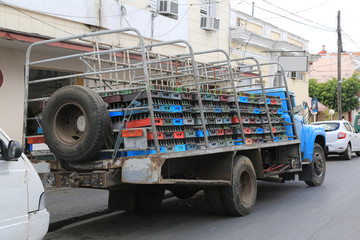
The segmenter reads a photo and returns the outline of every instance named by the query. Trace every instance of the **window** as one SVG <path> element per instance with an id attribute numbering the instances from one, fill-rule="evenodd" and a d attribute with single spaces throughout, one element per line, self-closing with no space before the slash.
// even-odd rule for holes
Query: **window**
<path id="1" fill-rule="evenodd" d="M 294 80 L 296 79 L 299 80 L 304 80 L 304 75 L 300 72 L 286 72 L 286 77 L 290 78 Z"/>
<path id="2" fill-rule="evenodd" d="M 351 128 L 348 123 L 344 123 L 344 125 L 347 131 L 352 132 Z"/>

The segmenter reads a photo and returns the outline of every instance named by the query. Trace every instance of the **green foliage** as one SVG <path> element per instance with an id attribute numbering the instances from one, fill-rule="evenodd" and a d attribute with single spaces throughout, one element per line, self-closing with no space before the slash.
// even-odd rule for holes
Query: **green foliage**
<path id="1" fill-rule="evenodd" d="M 317 98 L 319 102 L 320 102 L 329 108 L 333 109 L 337 111 L 337 80 L 338 79 L 334 78 L 325 83 L 318 83 L 316 79 L 309 79 L 309 96 L 313 98 Z M 342 81 L 341 88 L 342 93 L 341 98 L 342 111 L 345 112 L 353 110 L 358 108 L 359 104 L 359 97 L 358 97 L 360 89 L 360 80 L 358 75 L 354 74 L 353 76 L 349 78 Z"/>

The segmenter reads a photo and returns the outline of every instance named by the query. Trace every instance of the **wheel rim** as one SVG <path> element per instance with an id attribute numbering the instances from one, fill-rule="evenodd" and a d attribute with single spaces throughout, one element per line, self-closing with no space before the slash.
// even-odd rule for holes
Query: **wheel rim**
<path id="1" fill-rule="evenodd" d="M 80 141 L 84 135 L 86 130 L 87 120 L 85 112 L 83 108 L 78 104 L 74 102 L 70 102 L 62 105 L 57 109 L 54 119 L 53 130 L 58 140 L 64 144 L 71 145 L 76 143 Z"/>
<path id="2" fill-rule="evenodd" d="M 250 172 L 247 170 L 245 170 L 241 173 L 240 178 L 240 187 L 239 185 L 240 198 L 243 203 L 247 204 L 251 201 L 253 193 L 253 186 L 252 188 L 253 182 Z"/>
<path id="3" fill-rule="evenodd" d="M 323 160 L 320 153 L 315 153 L 314 158 L 314 171 L 315 173 L 318 177 L 322 175 L 323 173 L 324 167 Z"/>

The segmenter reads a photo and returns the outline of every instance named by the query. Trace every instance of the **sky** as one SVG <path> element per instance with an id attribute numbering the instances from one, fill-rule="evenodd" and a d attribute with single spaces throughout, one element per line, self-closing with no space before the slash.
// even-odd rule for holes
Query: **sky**
<path id="1" fill-rule="evenodd" d="M 254 17 L 270 23 L 309 41 L 309 52 L 315 54 L 321 51 L 323 44 L 328 53 L 337 52 L 337 21 L 338 11 L 340 11 L 340 23 L 342 35 L 343 50 L 349 52 L 360 52 L 360 1 L 358 0 L 267 0 L 231 0 L 232 6 L 239 10 L 252 16 L 252 2 L 254 2 Z"/>

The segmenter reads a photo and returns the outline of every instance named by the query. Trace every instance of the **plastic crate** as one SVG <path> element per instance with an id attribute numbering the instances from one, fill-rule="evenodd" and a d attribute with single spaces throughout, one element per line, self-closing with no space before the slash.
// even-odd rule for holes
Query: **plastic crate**
<path id="1" fill-rule="evenodd" d="M 191 150 L 196 150 L 197 149 L 197 145 L 195 144 L 186 144 L 185 147 L 186 151 Z"/>
<path id="2" fill-rule="evenodd" d="M 114 112 L 109 112 L 110 117 L 112 117 L 123 116 L 124 114 L 124 112 L 122 111 L 118 111 Z"/>
<path id="3" fill-rule="evenodd" d="M 184 144 L 180 144 L 182 145 L 175 145 L 175 152 L 187 151 L 186 150 L 186 145 Z"/>
<path id="4" fill-rule="evenodd" d="M 128 128 L 136 128 L 140 127 L 151 126 L 151 122 L 150 118 L 144 118 L 146 119 L 132 120 L 126 123 L 125 126 Z M 157 118 L 155 118 L 155 125 L 158 126 L 163 126 L 163 119 Z"/>
<path id="5" fill-rule="evenodd" d="M 164 139 L 164 133 L 162 132 L 157 132 L 157 138 L 160 140 Z M 152 132 L 148 132 L 147 135 L 147 139 L 149 140 L 153 140 L 154 138 L 154 136 Z"/>
<path id="6" fill-rule="evenodd" d="M 196 136 L 197 137 L 204 137 L 204 133 L 203 130 L 198 130 L 195 132 Z M 206 130 L 207 136 L 209 136 L 209 132 L 210 131 Z"/>
<path id="7" fill-rule="evenodd" d="M 174 137 L 174 139 L 180 139 L 184 138 L 184 132 L 182 131 L 177 131 L 173 133 Z"/>
<path id="8" fill-rule="evenodd" d="M 176 126 L 182 126 L 183 124 L 183 119 L 174 118 L 173 121 L 173 125 Z"/>

